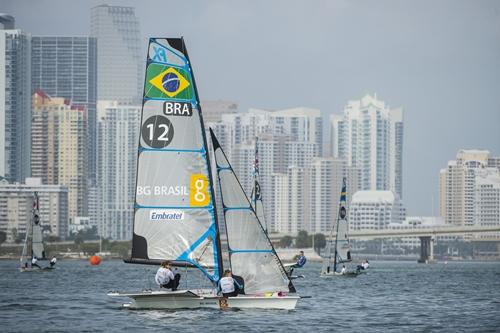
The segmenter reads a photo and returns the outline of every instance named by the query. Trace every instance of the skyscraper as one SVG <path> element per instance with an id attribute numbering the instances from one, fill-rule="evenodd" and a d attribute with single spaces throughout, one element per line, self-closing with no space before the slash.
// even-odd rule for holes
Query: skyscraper
<path id="1" fill-rule="evenodd" d="M 56 184 L 68 186 L 68 203 L 69 219 L 78 216 L 87 216 L 87 144 L 87 120 L 86 111 L 83 106 L 73 105 L 67 99 L 47 96 L 43 91 L 38 90 L 33 95 L 33 127 L 32 168 L 33 176 L 42 179 L 43 184 Z"/>
<path id="2" fill-rule="evenodd" d="M 391 109 L 382 101 L 371 95 L 366 95 L 359 100 L 349 101 L 342 115 L 333 115 L 330 119 L 332 156 L 347 160 L 349 165 L 361 168 L 362 172 L 361 186 L 363 190 L 390 190 L 398 194 L 402 199 L 402 172 L 403 136 L 404 132 L 403 121 L 403 112 L 402 108 Z"/>
<path id="3" fill-rule="evenodd" d="M 274 184 L 272 192 L 274 205 L 273 231 L 286 234 L 297 234 L 299 231 L 307 229 L 306 223 L 308 222 L 307 215 L 307 210 L 305 197 L 307 190 L 303 187 L 306 185 L 304 175 L 304 169 L 294 166 L 287 168 L 286 173 L 281 173 L 273 174 Z"/>
<path id="4" fill-rule="evenodd" d="M 447 168 L 440 170 L 440 211 L 442 219 L 448 224 L 458 225 L 462 226 L 483 225 L 491 225 L 500 224 L 500 171 L 497 166 L 496 161 L 499 159 L 490 156 L 490 152 L 485 150 L 460 150 L 457 154 L 456 159 L 448 162 Z"/>
<path id="5" fill-rule="evenodd" d="M 137 158 L 137 148 L 139 133 L 141 110 L 140 106 L 121 105 L 115 101 L 98 101 L 98 138 L 99 142 L 98 159 L 98 202 L 100 213 L 98 214 L 99 234 L 104 237 L 119 240 L 127 240 L 132 238 Z"/>
<path id="6" fill-rule="evenodd" d="M 142 52 L 139 22 L 133 7 L 99 5 L 91 9 L 91 36 L 97 38 L 97 63 L 98 69 L 97 94 L 98 100 L 115 100 L 121 102 L 137 104 L 142 96 L 143 73 Z"/>
<path id="7" fill-rule="evenodd" d="M 31 130 L 31 100 L 30 91 L 31 69 L 30 59 L 31 55 L 31 35 L 14 28 L 14 20 L 12 16 L 6 15 L 0 15 L 0 26 L 7 30 L 0 30 L 0 176 L 4 177 L 11 182 L 23 182 L 25 178 L 30 176 Z"/>
<path id="8" fill-rule="evenodd" d="M 97 82 L 97 43 L 95 38 L 87 37 L 47 37 L 33 36 L 32 41 L 32 75 L 31 88 L 33 93 L 39 89 L 51 96 L 56 96 L 71 100 L 72 104 L 84 106 L 87 111 L 88 119 L 88 161 L 89 170 L 88 175 L 91 180 L 95 181 L 96 135 L 96 104 Z"/>
<path id="9" fill-rule="evenodd" d="M 345 160 L 338 159 L 330 157 L 324 158 L 314 158 L 306 173 L 306 182 L 308 191 L 307 196 L 307 207 L 308 213 L 305 226 L 308 231 L 314 233 L 320 232 L 329 233 L 335 222 L 338 212 L 343 177 L 347 177 L 347 197 L 348 207 L 355 192 L 359 190 L 361 174 L 361 170 L 355 167 L 349 166 Z"/>

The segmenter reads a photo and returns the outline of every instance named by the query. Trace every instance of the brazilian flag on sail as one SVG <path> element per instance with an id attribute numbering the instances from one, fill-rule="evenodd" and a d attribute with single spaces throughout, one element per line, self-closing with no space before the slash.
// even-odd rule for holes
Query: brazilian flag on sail
<path id="1" fill-rule="evenodd" d="M 146 74 L 145 91 L 146 97 L 151 98 L 180 99 L 191 100 L 195 97 L 189 74 L 184 70 L 178 67 L 175 67 L 163 64 L 152 63 L 148 65 Z"/>

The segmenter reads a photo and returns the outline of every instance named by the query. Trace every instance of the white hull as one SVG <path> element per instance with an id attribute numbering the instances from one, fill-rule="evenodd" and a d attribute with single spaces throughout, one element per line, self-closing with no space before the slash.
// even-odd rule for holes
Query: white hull
<path id="1" fill-rule="evenodd" d="M 229 308 L 246 309 L 278 309 L 291 310 L 295 309 L 297 302 L 301 296 L 279 296 L 275 295 L 265 296 L 243 295 L 226 298 L 206 292 L 182 290 L 173 292 L 167 291 L 147 291 L 135 293 L 109 293 L 108 296 L 115 297 L 128 297 L 132 299 L 132 302 L 124 304 L 124 307 L 136 309 L 189 309 L 202 308 L 225 309 Z"/>

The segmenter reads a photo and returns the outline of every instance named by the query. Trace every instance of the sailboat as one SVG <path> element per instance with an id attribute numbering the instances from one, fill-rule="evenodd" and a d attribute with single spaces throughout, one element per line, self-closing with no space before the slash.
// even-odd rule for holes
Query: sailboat
<path id="1" fill-rule="evenodd" d="M 42 230 L 40 222 L 39 209 L 39 202 L 38 193 L 34 192 L 33 200 L 30 219 L 26 234 L 22 252 L 20 259 L 20 272 L 45 271 L 55 269 L 52 267 L 31 267 L 32 260 L 35 256 L 38 260 L 47 260 L 44 248 Z"/>
<path id="2" fill-rule="evenodd" d="M 348 235 L 348 222 L 346 204 L 347 191 L 346 180 L 344 176 L 342 183 L 342 187 L 338 212 L 337 223 L 332 227 L 329 239 L 327 251 L 327 255 L 323 263 L 321 275 L 323 277 L 332 277 L 336 276 L 343 277 L 355 277 L 359 274 L 359 270 L 353 271 L 347 271 L 345 268 L 344 272 L 339 272 L 340 265 L 346 266 L 344 264 L 352 261 L 350 251 L 350 247 Z M 333 236 L 334 230 L 335 229 L 335 239 L 333 242 Z"/>
<path id="3" fill-rule="evenodd" d="M 131 257 L 126 263 L 158 265 L 162 261 L 169 260 L 173 266 L 182 267 L 198 270 L 213 287 L 172 291 L 158 290 L 145 290 L 137 292 L 112 292 L 107 295 L 114 297 L 129 297 L 132 301 L 123 305 L 132 308 L 157 308 L 168 309 L 191 308 L 239 308 L 294 309 L 300 297 L 293 294 L 296 290 L 284 272 L 282 265 L 214 135 L 212 137 L 223 203 L 231 269 L 233 274 L 242 277 L 246 294 L 226 298 L 218 295 L 215 288 L 224 271 L 219 227 L 209 155 L 201 110 L 194 77 L 183 38 L 151 38 L 149 41 L 139 147 L 138 151 L 134 222 Z"/>

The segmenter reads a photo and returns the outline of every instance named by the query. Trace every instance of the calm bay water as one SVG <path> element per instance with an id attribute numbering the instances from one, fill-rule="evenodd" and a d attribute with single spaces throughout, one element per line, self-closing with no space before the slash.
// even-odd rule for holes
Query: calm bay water
<path id="1" fill-rule="evenodd" d="M 313 296 L 309 299 L 302 299 L 294 311 L 259 310 L 227 311 L 214 310 L 148 311 L 123 309 L 120 301 L 106 296 L 106 292 L 113 290 L 137 290 L 151 286 L 155 268 L 125 264 L 120 261 L 105 261 L 99 266 L 94 267 L 83 261 L 66 261 L 60 260 L 56 271 L 43 273 L 21 273 L 17 271 L 18 261 L 0 261 L 0 332 L 112 332 L 116 331 L 201 332 L 304 332 L 308 333 L 330 331 L 355 332 L 365 331 L 376 332 L 436 331 L 451 332 L 500 332 L 500 263 L 456 263 L 425 265 L 409 262 L 372 262 L 368 273 L 352 279 L 323 279 L 319 277 L 320 264 L 310 263 L 301 271 L 307 278 L 294 281 L 300 294 Z"/>

